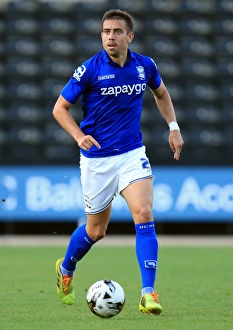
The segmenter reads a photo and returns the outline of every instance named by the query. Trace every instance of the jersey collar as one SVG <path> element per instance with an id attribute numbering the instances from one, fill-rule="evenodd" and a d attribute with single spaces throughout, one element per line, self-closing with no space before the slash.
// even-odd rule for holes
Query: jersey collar
<path id="1" fill-rule="evenodd" d="M 104 48 L 102 51 L 102 52 L 105 62 L 115 64 L 117 63 L 113 62 L 105 50 Z M 135 59 L 135 55 L 133 53 L 129 48 L 128 50 L 129 58 L 127 62 L 133 59 Z"/>

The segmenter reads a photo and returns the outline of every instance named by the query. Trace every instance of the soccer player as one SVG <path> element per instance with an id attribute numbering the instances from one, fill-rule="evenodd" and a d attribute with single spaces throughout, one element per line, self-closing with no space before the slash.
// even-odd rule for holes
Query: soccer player
<path id="1" fill-rule="evenodd" d="M 73 278 L 77 263 L 83 258 L 95 243 L 104 237 L 110 220 L 112 200 L 118 193 L 125 199 L 132 214 L 135 226 L 136 238 L 136 253 L 142 280 L 141 298 L 139 305 L 139 311 L 158 315 L 163 311 L 154 288 L 156 277 L 158 246 L 152 210 L 153 198 L 153 178 L 150 164 L 145 152 L 145 147 L 142 142 L 142 135 L 140 131 L 140 120 L 142 109 L 142 98 L 147 85 L 151 90 L 158 108 L 170 128 L 169 143 L 174 155 L 174 160 L 179 160 L 183 142 L 170 96 L 162 80 L 155 63 L 151 58 L 131 51 L 128 47 L 134 38 L 133 25 L 133 18 L 128 12 L 113 9 L 104 13 L 102 20 L 102 29 L 101 36 L 103 49 L 76 69 L 71 78 L 63 89 L 53 109 L 53 115 L 60 125 L 73 137 L 80 149 L 80 161 L 81 181 L 87 218 L 86 224 L 80 226 L 73 232 L 64 258 L 58 259 L 56 263 L 57 283 L 57 291 L 59 296 L 65 304 L 73 304 L 75 297 L 73 286 Z M 83 116 L 80 126 L 74 120 L 69 111 L 81 95 Z"/>

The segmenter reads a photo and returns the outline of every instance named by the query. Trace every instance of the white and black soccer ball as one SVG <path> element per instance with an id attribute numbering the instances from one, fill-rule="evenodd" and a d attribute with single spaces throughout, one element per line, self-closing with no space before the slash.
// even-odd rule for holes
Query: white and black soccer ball
<path id="1" fill-rule="evenodd" d="M 123 289 L 120 284 L 112 280 L 99 280 L 92 285 L 89 289 L 86 297 L 88 306 L 91 311 L 96 315 L 102 318 L 109 318 L 114 316 L 120 313 L 124 306 L 125 302 L 125 294 Z"/>

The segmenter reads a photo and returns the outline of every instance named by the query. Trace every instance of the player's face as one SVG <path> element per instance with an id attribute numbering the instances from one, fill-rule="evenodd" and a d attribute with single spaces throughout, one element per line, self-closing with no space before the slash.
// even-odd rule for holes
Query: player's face
<path id="1" fill-rule="evenodd" d="M 128 48 L 128 43 L 131 42 L 134 36 L 133 32 L 129 32 L 127 28 L 127 25 L 125 21 L 121 19 L 118 19 L 114 20 L 107 20 L 103 22 L 103 30 L 101 33 L 101 35 L 103 46 L 106 51 L 111 58 L 119 58 L 123 56 L 126 56 Z"/>

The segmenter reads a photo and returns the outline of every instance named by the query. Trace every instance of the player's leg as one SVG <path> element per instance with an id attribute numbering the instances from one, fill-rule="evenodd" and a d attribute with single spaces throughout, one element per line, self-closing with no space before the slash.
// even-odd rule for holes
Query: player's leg
<path id="1" fill-rule="evenodd" d="M 72 235 L 64 259 L 59 259 L 56 264 L 57 276 L 57 290 L 58 294 L 66 304 L 72 304 L 74 301 L 74 292 L 72 283 L 74 271 L 75 271 L 77 262 L 83 258 L 91 248 L 95 242 L 104 237 L 110 219 L 111 205 L 117 186 L 117 181 L 116 170 L 113 170 L 112 165 L 116 165 L 116 161 L 107 161 L 104 159 L 87 158 L 82 155 L 80 160 L 81 178 L 85 207 L 85 210 L 87 214 L 87 223 L 77 228 Z"/>
<path id="2" fill-rule="evenodd" d="M 88 214 L 87 216 L 87 220 L 86 231 L 89 236 L 95 243 L 104 237 L 109 223 L 111 214 L 111 203 L 105 210 L 99 213 L 95 214 Z"/>
<path id="3" fill-rule="evenodd" d="M 158 296 L 154 291 L 154 287 L 156 276 L 156 272 L 158 257 L 158 243 L 155 230 L 152 210 L 153 200 L 153 189 L 152 178 L 146 178 L 148 179 L 139 180 L 127 186 L 121 193 L 128 205 L 134 219 L 136 234 L 136 253 L 141 273 L 142 283 L 142 296 L 139 307 L 140 311 L 148 313 L 159 314 L 162 312 L 162 308 L 158 301 Z"/>
<path id="4" fill-rule="evenodd" d="M 111 208 L 111 204 L 108 208 L 101 212 L 96 214 L 87 214 L 87 224 L 82 225 L 76 229 L 74 231 L 71 237 L 62 266 L 68 271 L 68 276 L 73 276 L 73 271 L 74 273 L 76 267 L 76 263 L 82 259 L 85 255 L 91 248 L 93 244 L 104 237 L 110 218 Z"/>
<path id="5" fill-rule="evenodd" d="M 77 262 L 81 260 L 88 252 L 91 248 L 93 244 L 105 236 L 105 233 L 109 222 L 111 210 L 111 204 L 107 209 L 97 214 L 87 215 L 87 224 L 84 224 L 74 230 L 73 234 L 71 236 L 70 240 L 64 259 L 62 258 L 58 259 L 56 263 L 57 283 L 57 293 L 64 303 L 69 304 L 73 304 L 75 299 L 75 295 L 73 287 L 73 277 L 76 267 Z"/>

